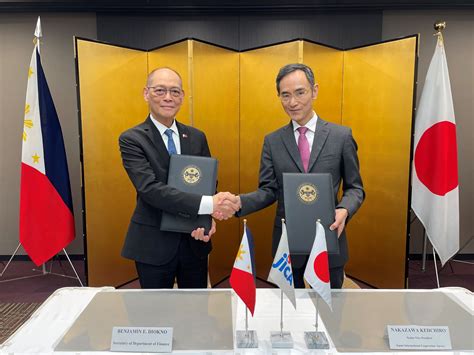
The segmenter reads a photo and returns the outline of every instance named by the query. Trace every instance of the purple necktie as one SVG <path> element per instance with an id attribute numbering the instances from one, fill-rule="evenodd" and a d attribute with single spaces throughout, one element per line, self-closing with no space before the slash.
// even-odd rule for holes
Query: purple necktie
<path id="1" fill-rule="evenodd" d="M 299 131 L 298 146 L 305 173 L 306 171 L 307 173 L 309 164 L 310 154 L 309 143 L 307 138 L 305 134 L 308 130 L 308 128 L 306 127 L 300 127 L 296 129 Z"/>

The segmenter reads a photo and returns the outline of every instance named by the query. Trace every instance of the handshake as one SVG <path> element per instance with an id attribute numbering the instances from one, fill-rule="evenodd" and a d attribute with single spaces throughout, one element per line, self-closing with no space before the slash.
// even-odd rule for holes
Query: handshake
<path id="1" fill-rule="evenodd" d="M 215 219 L 220 220 L 226 220 L 234 215 L 241 208 L 241 204 L 240 197 L 233 194 L 229 192 L 219 192 L 213 196 L 213 211 L 212 215 Z"/>

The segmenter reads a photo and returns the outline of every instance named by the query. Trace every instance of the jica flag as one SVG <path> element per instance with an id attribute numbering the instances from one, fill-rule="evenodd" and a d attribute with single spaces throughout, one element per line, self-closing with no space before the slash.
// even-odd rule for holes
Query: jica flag
<path id="1" fill-rule="evenodd" d="M 324 228 L 319 221 L 316 224 L 316 233 L 310 256 L 304 273 L 304 277 L 311 286 L 321 297 L 327 304 L 332 311 L 332 299 L 330 283 L 329 265 L 326 240 Z"/>
<path id="2" fill-rule="evenodd" d="M 41 265 L 68 245 L 75 238 L 73 210 L 68 170 L 62 133 L 59 121 L 41 64 L 39 46 L 39 18 L 36 31 L 37 37 L 28 72 L 28 80 L 26 98 L 23 137 L 21 171 L 20 212 L 20 221 L 19 225 L 20 241 L 25 250 L 36 265 Z"/>
<path id="3" fill-rule="evenodd" d="M 428 237 L 443 264 L 451 258 L 459 249 L 459 196 L 456 128 L 452 96 L 443 38 L 439 37 L 433 57 L 430 64 L 417 112 L 415 124 L 414 150 L 412 176 L 412 197 L 411 204 L 413 210 L 425 228 Z"/>
<path id="4" fill-rule="evenodd" d="M 293 280 L 293 276 L 289 248 L 286 225 L 284 221 L 282 221 L 282 232 L 277 251 L 267 280 L 278 286 L 288 298 L 296 310 L 296 300 Z"/>
<path id="5" fill-rule="evenodd" d="M 245 304 L 253 316 L 256 300 L 256 272 L 254 258 L 254 248 L 253 239 L 249 229 L 245 227 L 242 239 L 233 267 L 230 278 L 230 285 Z"/>

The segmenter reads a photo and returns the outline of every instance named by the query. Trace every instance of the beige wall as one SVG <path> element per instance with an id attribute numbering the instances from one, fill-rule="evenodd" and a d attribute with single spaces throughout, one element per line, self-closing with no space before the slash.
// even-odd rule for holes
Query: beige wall
<path id="1" fill-rule="evenodd" d="M 385 11 L 383 17 L 383 40 L 416 33 L 420 33 L 418 75 L 417 104 L 420 97 L 431 58 L 434 52 L 435 44 L 433 25 L 435 21 L 442 20 L 447 22 L 447 26 L 444 32 L 445 45 L 452 89 L 457 128 L 459 171 L 460 197 L 460 247 L 465 246 L 461 253 L 474 253 L 474 225 L 473 221 L 474 201 L 474 63 L 474 10 L 457 11 L 449 10 L 441 10 L 437 11 Z M 412 225 L 411 230 L 412 237 L 410 248 L 410 253 L 421 253 L 422 241 L 422 225 L 416 220 Z"/>
<path id="2" fill-rule="evenodd" d="M 78 122 L 76 96 L 76 86 L 73 39 L 73 35 L 96 38 L 96 15 L 91 13 L 76 13 L 72 14 L 60 13 L 2 13 L 0 17 L 0 255 L 11 255 L 18 244 L 19 186 L 20 178 L 21 142 L 25 99 L 27 71 L 33 48 L 33 35 L 38 14 L 41 16 L 43 35 L 41 53 L 43 66 L 62 127 L 68 159 L 74 207 L 77 237 L 67 249 L 70 254 L 83 254 L 79 155 Z M 25 254 L 21 248 L 19 254 Z"/>

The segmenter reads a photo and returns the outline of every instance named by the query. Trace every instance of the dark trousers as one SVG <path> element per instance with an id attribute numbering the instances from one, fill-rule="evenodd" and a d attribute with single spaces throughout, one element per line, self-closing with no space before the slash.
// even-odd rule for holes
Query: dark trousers
<path id="1" fill-rule="evenodd" d="M 343 284 L 344 278 L 344 267 L 329 268 L 330 278 L 331 289 L 341 289 Z M 306 262 L 301 266 L 292 265 L 293 276 L 294 286 L 296 288 L 305 288 L 303 277 L 306 266 L 307 260 L 310 257 L 306 257 Z"/>
<path id="2" fill-rule="evenodd" d="M 138 274 L 141 288 L 146 289 L 172 288 L 176 279 L 179 288 L 207 288 L 208 261 L 207 257 L 202 259 L 196 256 L 191 249 L 189 241 L 190 236 L 181 236 L 180 244 L 176 255 L 167 263 L 159 266 L 143 263 L 136 261 L 136 267 Z"/>

